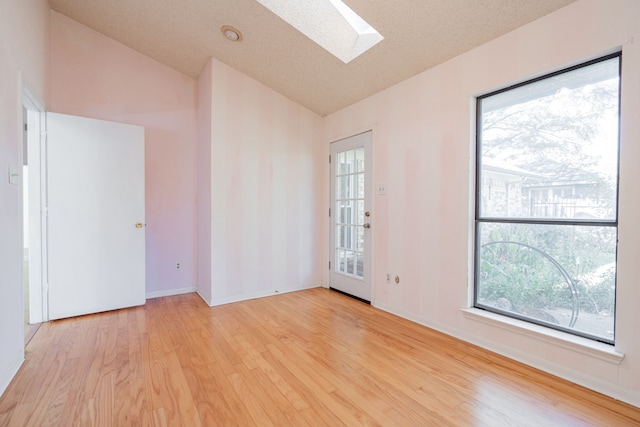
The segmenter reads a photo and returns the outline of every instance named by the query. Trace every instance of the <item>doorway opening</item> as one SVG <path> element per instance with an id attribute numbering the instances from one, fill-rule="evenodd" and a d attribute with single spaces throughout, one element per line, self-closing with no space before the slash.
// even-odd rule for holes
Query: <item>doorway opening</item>
<path id="1" fill-rule="evenodd" d="M 24 303 L 24 336 L 26 345 L 36 332 L 41 322 L 47 320 L 47 316 L 43 285 L 43 264 L 42 250 L 44 242 L 41 191 L 42 185 L 41 140 L 43 136 L 44 124 L 44 106 L 34 94 L 27 83 L 23 80 L 22 85 L 22 201 L 23 217 L 23 244 L 21 249 L 23 254 L 22 279 Z"/>
<path id="2" fill-rule="evenodd" d="M 23 217 L 23 293 L 24 318 L 24 325 L 25 345 L 29 341 L 32 335 L 31 330 L 29 296 L 30 292 L 29 285 L 29 206 L 28 149 L 28 112 L 24 105 L 22 109 L 23 129 L 23 140 L 22 147 L 23 159 L 22 163 Z"/>

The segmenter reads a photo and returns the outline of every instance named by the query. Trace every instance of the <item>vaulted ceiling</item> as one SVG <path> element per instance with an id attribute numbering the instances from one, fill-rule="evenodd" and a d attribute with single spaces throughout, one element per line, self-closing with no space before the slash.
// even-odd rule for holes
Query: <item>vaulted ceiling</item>
<path id="1" fill-rule="evenodd" d="M 197 78 L 208 59 L 212 57 L 244 73 L 322 116 L 329 114 L 567 5 L 576 0 L 344 0 L 347 4 L 384 36 L 384 40 L 347 65 L 313 42 L 255 0 L 48 0 L 51 8 L 191 77 Z M 231 42 L 222 35 L 221 27 L 225 25 L 233 26 L 242 32 L 242 42 Z"/>

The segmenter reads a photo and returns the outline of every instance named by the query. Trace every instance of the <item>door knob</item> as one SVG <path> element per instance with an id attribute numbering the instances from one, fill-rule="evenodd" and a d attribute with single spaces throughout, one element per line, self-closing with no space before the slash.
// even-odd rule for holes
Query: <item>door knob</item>
<path id="1" fill-rule="evenodd" d="M 141 228 L 142 228 L 144 224 L 140 222 L 139 222 L 135 224 L 135 227 L 140 229 Z"/>
<path id="2" fill-rule="evenodd" d="M 371 226 L 370 223 L 366 223 L 362 225 L 364 226 L 363 227 L 366 229 L 370 229 Z"/>

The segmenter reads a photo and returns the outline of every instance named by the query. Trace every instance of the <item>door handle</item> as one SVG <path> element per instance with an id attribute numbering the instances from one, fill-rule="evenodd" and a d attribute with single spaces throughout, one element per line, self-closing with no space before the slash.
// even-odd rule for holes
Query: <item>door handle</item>
<path id="1" fill-rule="evenodd" d="M 363 227 L 366 229 L 370 229 L 371 227 L 370 223 L 366 223 L 362 225 L 364 226 Z"/>
<path id="2" fill-rule="evenodd" d="M 139 229 L 143 227 L 144 225 L 143 223 L 139 222 L 135 224 L 135 227 Z"/>

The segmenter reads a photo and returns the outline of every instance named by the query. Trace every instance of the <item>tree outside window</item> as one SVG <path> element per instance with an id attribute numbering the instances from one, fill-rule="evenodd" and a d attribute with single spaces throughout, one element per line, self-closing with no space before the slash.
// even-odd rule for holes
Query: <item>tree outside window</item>
<path id="1" fill-rule="evenodd" d="M 475 306 L 487 310 L 612 344 L 614 337 L 617 230 L 618 167 L 620 84 L 620 54 L 614 54 L 477 98 L 477 134 Z"/>

